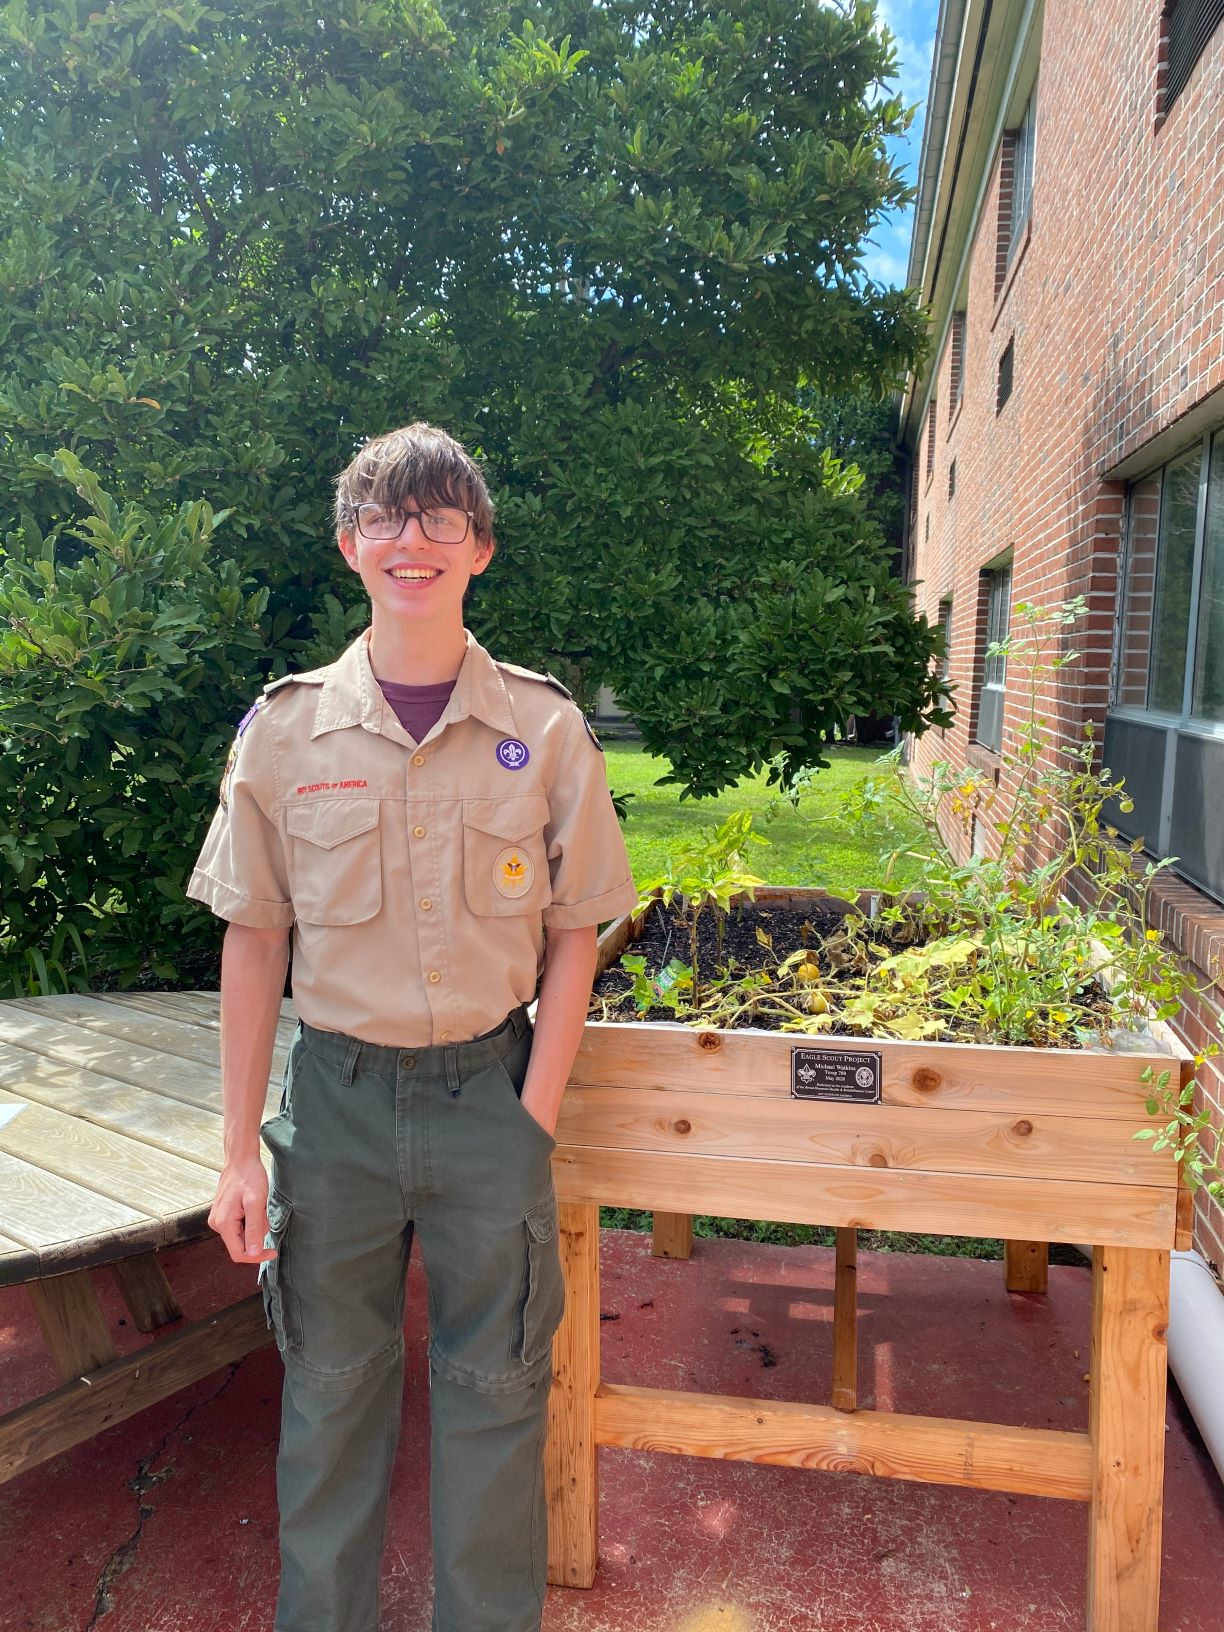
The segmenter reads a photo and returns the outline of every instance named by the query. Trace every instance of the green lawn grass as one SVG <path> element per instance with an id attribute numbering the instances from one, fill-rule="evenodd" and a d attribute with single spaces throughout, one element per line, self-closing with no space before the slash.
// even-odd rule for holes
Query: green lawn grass
<path id="1" fill-rule="evenodd" d="M 677 786 L 656 786 L 668 763 L 645 752 L 639 742 L 606 742 L 608 780 L 615 794 L 632 793 L 624 833 L 635 878 L 643 882 L 665 869 L 668 855 L 697 840 L 702 830 L 716 825 L 732 812 L 746 808 L 754 813 L 754 830 L 768 841 L 768 847 L 750 846 L 745 858 L 749 870 L 773 884 L 820 886 L 836 891 L 883 886 L 886 882 L 883 856 L 900 841 L 880 830 L 865 836 L 852 831 L 838 804 L 841 796 L 882 756 L 877 748 L 836 747 L 830 751 L 830 768 L 817 772 L 809 789 L 800 794 L 797 808 L 767 784 L 765 774 L 745 778 L 719 797 L 680 800 Z M 894 870 L 893 882 L 901 887 L 916 876 L 916 865 L 903 858 Z"/>

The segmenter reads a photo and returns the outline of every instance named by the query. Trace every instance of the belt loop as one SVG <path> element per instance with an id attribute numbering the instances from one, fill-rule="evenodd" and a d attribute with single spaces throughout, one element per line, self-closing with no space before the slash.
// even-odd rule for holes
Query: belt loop
<path id="1" fill-rule="evenodd" d="M 528 1018 L 526 1006 L 520 1005 L 510 1016 L 513 1033 L 517 1041 L 524 1036 L 528 1028 Z"/>
<path id="2" fill-rule="evenodd" d="M 458 1049 L 454 1044 L 445 1048 L 444 1055 L 445 1075 L 448 1088 L 452 1097 L 458 1097 L 461 1088 L 458 1058 Z"/>
<path id="3" fill-rule="evenodd" d="M 341 1082 L 346 1088 L 351 1087 L 355 1071 L 361 1051 L 362 1045 L 359 1039 L 351 1039 L 341 1074 Z"/>

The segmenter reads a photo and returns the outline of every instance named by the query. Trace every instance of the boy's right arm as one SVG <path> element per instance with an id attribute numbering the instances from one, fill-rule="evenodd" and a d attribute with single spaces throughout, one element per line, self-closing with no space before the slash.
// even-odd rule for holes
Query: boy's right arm
<path id="1" fill-rule="evenodd" d="M 285 928 L 259 928 L 231 922 L 223 942 L 221 981 L 221 1044 L 224 1162 L 208 1223 L 222 1238 L 233 1262 L 258 1263 L 277 1256 L 263 1245 L 267 1229 L 268 1179 L 260 1157 L 260 1127 L 262 1123 L 287 966 L 290 930 Z"/>

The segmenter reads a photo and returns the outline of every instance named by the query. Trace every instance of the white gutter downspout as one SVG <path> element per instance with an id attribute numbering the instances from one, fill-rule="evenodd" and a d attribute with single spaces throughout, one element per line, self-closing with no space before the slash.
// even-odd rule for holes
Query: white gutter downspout
<path id="1" fill-rule="evenodd" d="M 1197 1250 L 1171 1252 L 1170 1259 L 1170 1298 L 1168 1336 L 1168 1363 L 1219 1476 L 1224 1480 L 1224 1295 L 1206 1261 Z M 1092 1247 L 1076 1244 L 1078 1250 L 1091 1261 Z"/>
<path id="2" fill-rule="evenodd" d="M 1168 1362 L 1218 1473 L 1224 1480 L 1224 1297 L 1205 1259 L 1195 1250 L 1171 1253 L 1170 1312 L 1168 1339 Z"/>

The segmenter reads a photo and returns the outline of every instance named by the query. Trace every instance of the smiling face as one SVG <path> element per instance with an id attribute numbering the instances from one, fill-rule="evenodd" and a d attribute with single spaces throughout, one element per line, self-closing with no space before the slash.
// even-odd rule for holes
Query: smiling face
<path id="1" fill-rule="evenodd" d="M 356 528 L 338 533 L 338 544 L 349 567 L 359 574 L 369 596 L 375 623 L 386 617 L 398 623 L 404 620 L 438 622 L 462 627 L 463 600 L 471 578 L 485 572 L 493 553 L 492 540 L 480 541 L 471 526 L 461 544 L 434 543 L 422 533 L 419 517 L 412 517 L 395 539 L 369 539 Z M 416 500 L 405 499 L 403 510 L 417 509 Z"/>

